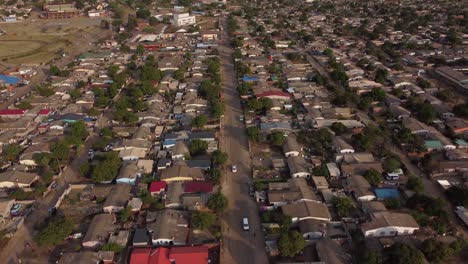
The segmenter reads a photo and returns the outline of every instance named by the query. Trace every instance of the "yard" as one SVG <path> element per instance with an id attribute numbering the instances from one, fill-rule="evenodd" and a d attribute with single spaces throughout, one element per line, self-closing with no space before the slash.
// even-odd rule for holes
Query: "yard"
<path id="1" fill-rule="evenodd" d="M 84 17 L 69 19 L 52 20 L 40 19 L 33 15 L 32 17 L 22 22 L 14 23 L 2 24 L 2 28 L 7 34 L 0 36 L 0 63 L 5 64 L 44 64 L 60 56 L 61 51 L 72 54 L 85 51 L 91 47 L 90 43 L 97 40 L 97 36 L 102 36 L 103 31 L 100 27 L 100 19 L 92 19 Z"/>

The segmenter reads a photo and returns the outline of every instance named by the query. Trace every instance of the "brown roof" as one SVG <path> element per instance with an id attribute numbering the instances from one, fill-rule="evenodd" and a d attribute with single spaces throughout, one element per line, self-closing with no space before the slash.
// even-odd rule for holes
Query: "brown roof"
<path id="1" fill-rule="evenodd" d="M 384 171 L 380 162 L 372 162 L 372 163 L 352 164 L 346 165 L 348 164 L 342 164 L 341 167 L 341 172 L 343 176 L 358 175 L 362 175 L 367 171 L 373 169 L 380 173 Z"/>
<path id="2" fill-rule="evenodd" d="M 384 211 L 386 212 L 380 212 L 372 213 L 371 215 L 372 221 L 368 222 L 361 225 L 361 229 L 364 231 L 372 230 L 380 228 L 389 227 L 401 227 L 420 228 L 416 221 L 411 215 L 404 213 L 394 213 Z"/>
<path id="3" fill-rule="evenodd" d="M 323 219 L 331 220 L 331 216 L 327 206 L 321 203 L 312 201 L 303 201 L 295 203 L 284 205 L 281 208 L 284 214 L 291 217 L 304 218 L 308 217 L 312 218 Z"/>

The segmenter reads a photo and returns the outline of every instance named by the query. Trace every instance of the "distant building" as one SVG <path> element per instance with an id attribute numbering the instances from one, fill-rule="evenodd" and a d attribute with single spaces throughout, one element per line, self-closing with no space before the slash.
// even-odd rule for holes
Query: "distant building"
<path id="1" fill-rule="evenodd" d="M 174 14 L 173 19 L 173 24 L 176 26 L 182 26 L 193 25 L 196 23 L 196 19 L 195 16 L 190 16 L 190 14 L 188 13 L 182 13 L 180 14 Z"/>
<path id="2" fill-rule="evenodd" d="M 460 90 L 461 92 L 468 93 L 468 76 L 449 67 L 443 66 L 445 67 L 440 67 L 435 70 L 435 73 L 442 79 L 448 82 Z"/>
<path id="3" fill-rule="evenodd" d="M 80 12 L 75 6 L 72 2 L 71 4 L 57 4 L 45 5 L 44 8 L 43 16 L 48 19 L 57 19 L 70 18 L 74 17 L 79 16 Z"/>

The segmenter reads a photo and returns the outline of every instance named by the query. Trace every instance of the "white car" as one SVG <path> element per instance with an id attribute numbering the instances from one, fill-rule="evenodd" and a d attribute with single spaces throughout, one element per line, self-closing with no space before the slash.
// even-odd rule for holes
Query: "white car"
<path id="1" fill-rule="evenodd" d="M 249 231 L 250 229 L 248 218 L 243 218 L 242 222 L 243 230 L 245 231 Z"/>
<path id="2" fill-rule="evenodd" d="M 235 172 L 233 173 L 237 172 L 237 168 L 236 165 L 232 165 L 232 169 L 231 167 L 232 172 Z"/>

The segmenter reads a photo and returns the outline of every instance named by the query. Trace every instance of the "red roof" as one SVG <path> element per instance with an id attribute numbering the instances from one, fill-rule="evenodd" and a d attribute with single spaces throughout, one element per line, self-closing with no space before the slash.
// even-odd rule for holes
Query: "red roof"
<path id="1" fill-rule="evenodd" d="M 170 249 L 169 255 L 169 259 L 174 260 L 175 260 L 175 263 L 180 264 L 204 264 L 208 263 L 208 248 L 204 246 L 199 246 L 197 247 L 174 247 Z"/>
<path id="2" fill-rule="evenodd" d="M 191 181 L 193 182 L 189 182 L 185 183 L 185 190 L 183 190 L 187 193 L 197 193 L 199 192 L 204 193 L 208 193 L 213 191 L 213 185 L 211 182 L 201 181 Z"/>
<path id="3" fill-rule="evenodd" d="M 41 110 L 40 110 L 38 114 L 41 115 L 47 115 L 52 111 L 48 109 L 43 109 Z"/>
<path id="4" fill-rule="evenodd" d="M 169 249 L 167 248 L 159 247 L 161 248 L 137 248 L 133 249 L 131 255 L 129 264 L 171 264 L 168 254 Z"/>
<path id="5" fill-rule="evenodd" d="M 208 263 L 208 248 L 204 246 L 198 246 L 196 247 L 180 247 L 166 248 L 162 247 L 156 248 L 134 248 L 131 253 L 129 264 L 169 264 L 173 263 L 180 264 L 204 264 Z"/>
<path id="6" fill-rule="evenodd" d="M 167 185 L 165 181 L 152 181 L 149 188 L 149 192 L 152 193 L 156 192 L 158 193 L 164 190 L 165 190 Z"/>
<path id="7" fill-rule="evenodd" d="M 27 110 L 19 109 L 2 109 L 4 110 L 0 110 L 0 115 L 23 115 L 26 111 Z"/>
<path id="8" fill-rule="evenodd" d="M 291 94 L 285 92 L 279 91 L 267 91 L 262 93 L 256 94 L 257 99 L 258 98 L 265 97 L 275 96 L 279 96 L 291 98 Z"/>

